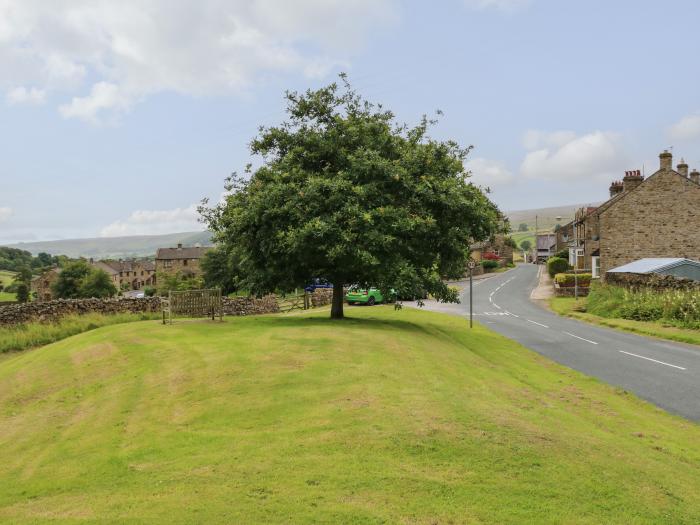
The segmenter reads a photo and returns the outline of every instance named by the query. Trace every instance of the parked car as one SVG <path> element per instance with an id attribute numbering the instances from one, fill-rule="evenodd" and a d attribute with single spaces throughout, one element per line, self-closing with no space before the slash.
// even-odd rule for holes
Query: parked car
<path id="1" fill-rule="evenodd" d="M 329 283 L 325 280 L 320 278 L 314 278 L 311 283 L 304 288 L 305 292 L 311 293 L 317 289 L 332 289 L 334 284 Z"/>
<path id="2" fill-rule="evenodd" d="M 364 304 L 371 305 L 387 302 L 395 299 L 393 290 L 391 290 L 392 297 L 386 298 L 384 296 L 379 289 L 372 287 L 368 289 L 364 289 L 359 287 L 350 287 L 345 297 L 346 301 L 350 304 L 360 303 Z"/>

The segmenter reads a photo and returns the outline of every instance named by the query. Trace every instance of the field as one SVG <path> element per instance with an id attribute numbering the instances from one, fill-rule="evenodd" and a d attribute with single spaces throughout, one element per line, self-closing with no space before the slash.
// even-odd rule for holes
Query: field
<path id="1" fill-rule="evenodd" d="M 13 281 L 15 273 L 4 270 L 0 270 L 0 284 L 4 287 L 10 285 Z M 16 301 L 16 295 L 1 291 L 0 292 L 0 302 L 7 301 Z"/>
<path id="2" fill-rule="evenodd" d="M 221 323 L 182 321 L 168 327 L 149 321 L 99 328 L 35 350 L 0 357 L 0 521 L 14 523 L 447 523 L 698 523 L 700 513 L 700 427 L 655 408 L 629 394 L 559 366 L 479 326 L 469 332 L 463 319 L 408 309 L 358 307 L 348 309 L 349 319 L 337 323 L 327 319 L 328 312 L 237 318 Z"/>

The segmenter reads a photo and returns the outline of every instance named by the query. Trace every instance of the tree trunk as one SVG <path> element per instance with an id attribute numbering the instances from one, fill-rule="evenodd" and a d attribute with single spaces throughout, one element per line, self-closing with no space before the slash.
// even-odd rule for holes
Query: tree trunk
<path id="1" fill-rule="evenodd" d="M 344 303 L 343 285 L 334 283 L 332 299 L 331 314 L 331 319 L 343 319 L 344 317 L 343 309 Z"/>

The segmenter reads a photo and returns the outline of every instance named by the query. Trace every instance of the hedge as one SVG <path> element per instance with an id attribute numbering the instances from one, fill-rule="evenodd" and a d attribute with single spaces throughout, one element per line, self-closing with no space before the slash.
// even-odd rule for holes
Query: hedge
<path id="1" fill-rule="evenodd" d="M 552 257 L 547 260 L 547 266 L 550 277 L 554 278 L 555 274 L 564 273 L 569 269 L 569 264 L 567 260 L 560 258 L 556 257 Z"/>
<path id="2" fill-rule="evenodd" d="M 587 287 L 591 285 L 590 284 L 592 278 L 592 274 L 588 273 L 581 273 L 576 275 L 572 273 L 559 273 L 555 275 L 555 281 L 559 286 L 564 287 L 575 286 L 576 278 L 577 277 L 579 286 Z"/>

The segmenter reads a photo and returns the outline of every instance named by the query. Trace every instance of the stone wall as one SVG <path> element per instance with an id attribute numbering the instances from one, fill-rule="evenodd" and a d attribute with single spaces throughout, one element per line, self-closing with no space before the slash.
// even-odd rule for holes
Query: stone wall
<path id="1" fill-rule="evenodd" d="M 615 272 L 607 274 L 606 279 L 606 284 L 621 286 L 632 289 L 650 288 L 659 291 L 672 289 L 685 290 L 693 290 L 700 291 L 700 282 L 689 279 L 678 278 L 670 275 L 648 274 L 620 273 Z"/>
<path id="2" fill-rule="evenodd" d="M 91 313 L 107 314 L 161 312 L 160 298 L 155 297 L 147 298 L 89 299 L 54 300 L 52 301 L 25 303 L 13 303 L 0 306 L 0 326 L 20 324 L 34 321 L 45 322 L 54 322 L 67 315 L 79 315 Z M 222 298 L 224 316 L 240 316 L 279 313 L 279 308 L 276 295 L 269 295 L 261 298 L 249 297 Z M 311 294 L 310 303 L 314 308 L 330 304 L 332 297 L 332 289 L 318 289 Z"/>
<path id="3" fill-rule="evenodd" d="M 601 274 L 607 280 L 606 271 L 616 267 L 646 257 L 683 257 L 696 260 L 700 259 L 700 185 L 670 170 L 660 170 L 651 176 L 642 185 L 620 197 L 618 201 L 600 213 L 600 238 Z"/>

